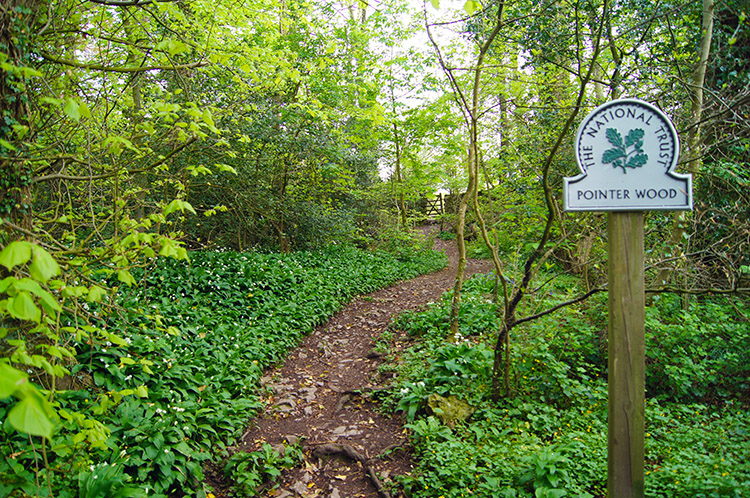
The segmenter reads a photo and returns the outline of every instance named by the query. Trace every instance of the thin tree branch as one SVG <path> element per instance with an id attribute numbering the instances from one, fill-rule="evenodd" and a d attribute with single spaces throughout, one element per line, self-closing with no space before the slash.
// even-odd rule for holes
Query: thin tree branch
<path id="1" fill-rule="evenodd" d="M 56 173 L 31 179 L 31 183 L 40 183 L 44 181 L 56 180 L 57 179 L 72 181 L 87 181 L 111 178 L 117 175 L 117 172 L 88 176 L 64 175 L 65 174 Z M 129 170 L 126 173 L 133 174 L 140 173 L 154 169 L 174 156 L 196 141 L 198 137 L 193 137 L 176 148 L 160 159 L 145 167 L 137 169 Z"/>
<path id="2" fill-rule="evenodd" d="M 515 321 L 514 326 L 516 326 L 526 322 L 532 321 L 555 312 L 560 309 L 583 301 L 595 294 L 607 290 L 606 285 L 605 286 L 594 288 L 582 295 L 567 301 L 558 304 L 548 309 L 535 314 L 524 317 Z"/>
<path id="3" fill-rule="evenodd" d="M 209 65 L 208 61 L 198 61 L 193 63 L 181 65 L 167 65 L 145 66 L 136 67 L 116 66 L 107 66 L 100 64 L 88 64 L 59 58 L 47 53 L 41 53 L 41 56 L 48 61 L 64 65 L 81 69 L 107 72 L 122 73 L 139 73 L 157 70 L 176 71 L 178 70 L 193 69 Z"/>
<path id="4" fill-rule="evenodd" d="M 703 288 L 689 289 L 670 286 L 661 286 L 663 287 L 651 288 L 647 288 L 644 292 L 651 294 L 669 293 L 695 295 L 718 294 L 726 295 L 727 294 L 743 294 L 750 293 L 750 287 L 713 288 Z"/>
<path id="5" fill-rule="evenodd" d="M 120 7 L 135 6 L 143 6 L 148 5 L 154 3 L 175 3 L 180 0 L 88 0 L 89 2 L 101 5 L 110 6 Z"/>

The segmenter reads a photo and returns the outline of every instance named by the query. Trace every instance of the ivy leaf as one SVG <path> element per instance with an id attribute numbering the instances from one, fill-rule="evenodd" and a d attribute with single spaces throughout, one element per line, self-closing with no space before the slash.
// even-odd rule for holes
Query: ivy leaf
<path id="1" fill-rule="evenodd" d="M 0 253 L 0 264 L 4 266 L 9 270 L 18 265 L 28 262 L 31 257 L 31 245 L 29 242 L 21 241 L 14 241 L 7 245 Z"/>
<path id="2" fill-rule="evenodd" d="M 615 146 L 619 148 L 623 148 L 623 143 L 621 134 L 617 130 L 613 128 L 606 128 L 606 136 L 610 143 Z"/>
<path id="3" fill-rule="evenodd" d="M 602 157 L 602 162 L 606 164 L 613 162 L 620 158 L 625 156 L 625 153 L 621 149 L 617 148 L 613 148 L 605 151 Z"/>
<path id="4" fill-rule="evenodd" d="M 11 426 L 18 431 L 33 435 L 44 437 L 51 440 L 53 433 L 54 425 L 53 416 L 54 412 L 46 400 L 37 394 L 33 394 L 25 397 L 14 406 L 8 414 L 7 419 Z"/>

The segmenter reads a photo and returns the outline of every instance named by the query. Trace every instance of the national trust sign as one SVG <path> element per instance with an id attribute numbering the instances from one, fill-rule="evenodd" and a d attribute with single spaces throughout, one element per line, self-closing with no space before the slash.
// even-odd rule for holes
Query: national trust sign
<path id="1" fill-rule="evenodd" d="M 674 173 L 679 151 L 679 141 L 676 130 L 666 115 L 653 105 L 636 99 L 622 99 L 609 102 L 597 108 L 584 119 L 577 132 L 575 144 L 577 162 L 581 172 L 577 177 L 564 178 L 564 207 L 566 211 L 638 211 L 661 210 L 692 210 L 692 176 Z"/>

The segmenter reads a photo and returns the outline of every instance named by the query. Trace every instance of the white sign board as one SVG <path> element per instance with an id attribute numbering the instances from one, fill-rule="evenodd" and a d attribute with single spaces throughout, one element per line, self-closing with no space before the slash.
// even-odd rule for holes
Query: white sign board
<path id="1" fill-rule="evenodd" d="M 692 176 L 674 172 L 679 153 L 679 139 L 675 129 L 668 117 L 653 105 L 636 99 L 622 99 L 609 102 L 598 107 L 583 120 L 576 135 L 575 150 L 577 161 L 581 174 L 564 179 L 564 211 L 636 211 L 659 210 L 691 210 L 693 206 L 692 191 Z"/>

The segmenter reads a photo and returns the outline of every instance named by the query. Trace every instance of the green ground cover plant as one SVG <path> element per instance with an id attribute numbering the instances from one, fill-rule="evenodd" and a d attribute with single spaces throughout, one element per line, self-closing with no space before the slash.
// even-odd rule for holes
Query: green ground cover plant
<path id="1" fill-rule="evenodd" d="M 6 421 L 0 430 L 0 496 L 113 497 L 205 496 L 210 491 L 203 482 L 204 464 L 223 462 L 224 472 L 237 482 L 236 496 L 252 495 L 256 486 L 273 477 L 277 468 L 293 463 L 294 451 L 280 455 L 266 448 L 253 455 L 230 458 L 231 450 L 249 419 L 261 408 L 259 380 L 265 368 L 280 360 L 298 341 L 355 295 L 371 292 L 395 282 L 445 267 L 445 256 L 434 252 L 404 253 L 368 252 L 348 246 L 334 246 L 318 251 L 283 254 L 220 252 L 194 252 L 188 261 L 157 259 L 145 268 L 132 271 L 133 283 L 118 294 L 113 313 L 104 314 L 101 303 L 88 303 L 92 323 L 84 325 L 81 317 L 62 312 L 60 331 L 71 331 L 66 339 L 67 349 L 76 353 L 67 364 L 73 384 L 51 397 L 55 423 L 48 438 L 30 437 L 5 420 L 18 403 L 11 398 L 0 399 L 0 420 Z M 101 330 L 101 340 L 72 330 Z"/>
<path id="2" fill-rule="evenodd" d="M 455 343 L 447 343 L 449 304 L 447 298 L 419 313 L 410 312 L 397 318 L 392 326 L 419 338 L 401 357 L 393 388 L 383 401 L 385 409 L 406 413 L 419 467 L 401 481 L 409 497 L 602 497 L 606 496 L 607 446 L 606 295 L 600 295 L 519 328 L 511 340 L 511 393 L 495 404 L 488 397 L 496 319 L 477 320 L 477 316 L 491 316 L 491 274 L 468 280 L 465 299 L 475 319 L 461 321 L 462 336 Z M 736 298 L 711 297 L 694 301 L 686 311 L 679 296 L 663 295 L 654 299 L 647 316 L 646 496 L 670 498 L 697 497 L 746 497 L 750 484 L 750 415 L 748 411 L 748 384 L 750 367 L 744 362 L 750 331 L 748 303 Z M 452 395 L 469 403 L 474 413 L 465 421 L 449 421 L 441 409 L 431 408 L 430 399 L 436 393 L 444 397 Z M 576 279 L 566 277 L 554 284 L 536 301 L 563 299 Z"/>

